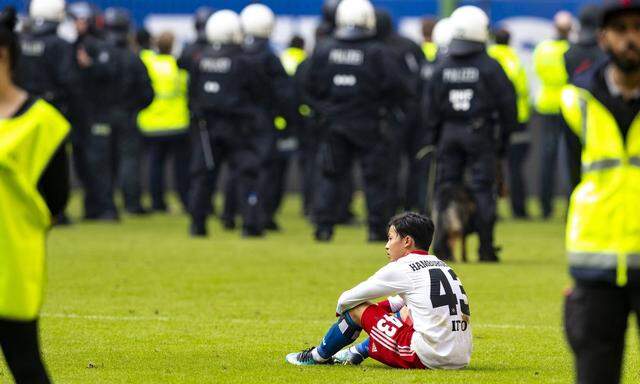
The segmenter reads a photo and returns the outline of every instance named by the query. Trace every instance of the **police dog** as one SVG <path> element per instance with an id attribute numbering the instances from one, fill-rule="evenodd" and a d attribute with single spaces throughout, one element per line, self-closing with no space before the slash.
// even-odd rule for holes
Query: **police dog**
<path id="1" fill-rule="evenodd" d="M 467 263 L 467 256 L 466 239 L 469 234 L 475 232 L 474 225 L 475 217 L 477 209 L 476 202 L 468 189 L 461 185 L 450 185 L 439 188 L 436 197 L 436 208 L 434 212 L 435 231 L 433 251 L 436 256 L 444 260 L 454 260 L 454 255 L 458 254 L 456 251 L 456 244 L 459 244 L 459 254 L 462 261 Z"/>

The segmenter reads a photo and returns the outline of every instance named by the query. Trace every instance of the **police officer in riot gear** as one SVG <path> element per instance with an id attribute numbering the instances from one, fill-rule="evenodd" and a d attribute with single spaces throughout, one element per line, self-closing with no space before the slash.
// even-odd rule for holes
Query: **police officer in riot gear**
<path id="1" fill-rule="evenodd" d="M 418 99 L 411 98 L 403 100 L 392 107 L 388 114 L 388 123 L 391 130 L 399 133 L 390 136 L 396 140 L 397 159 L 405 157 L 409 166 L 409 173 L 412 177 L 407 178 L 405 193 L 403 204 L 405 210 L 417 210 L 423 213 L 426 212 L 426 197 L 427 175 L 429 167 L 429 157 L 418 158 L 418 153 L 421 148 L 420 143 L 424 135 L 423 128 L 419 121 L 419 103 Z M 394 31 L 391 16 L 386 10 L 376 9 L 376 24 L 377 36 L 390 52 L 392 58 L 401 70 L 406 82 L 411 88 L 413 94 L 418 95 L 422 94 L 423 82 L 421 78 L 421 71 L 426 61 L 425 56 L 420 47 L 416 43 Z M 393 171 L 390 175 L 392 179 L 391 188 L 389 192 L 394 202 L 390 208 L 394 210 L 398 207 L 397 200 L 401 197 L 398 193 L 399 174 Z M 401 162 L 397 161 L 397 168 L 400 169 Z"/>
<path id="2" fill-rule="evenodd" d="M 86 125 L 84 144 L 87 163 L 87 179 L 84 204 L 85 218 L 92 220 L 115 221 L 119 219 L 113 196 L 114 186 L 113 158 L 115 134 L 110 111 L 119 103 L 121 83 L 119 78 L 121 64 L 113 47 L 103 40 L 99 22 L 101 18 L 100 9 L 86 2 L 77 2 L 68 6 L 68 14 L 74 19 L 78 37 L 74 44 L 75 52 L 75 62 L 78 73 L 78 94 L 74 101 L 74 108 L 81 116 Z"/>
<path id="3" fill-rule="evenodd" d="M 453 185 L 463 185 L 466 168 L 470 170 L 470 188 L 477 205 L 475 228 L 480 238 L 479 257 L 481 261 L 498 261 L 493 241 L 496 205 L 495 186 L 496 180 L 497 156 L 503 157 L 507 147 L 509 134 L 517 125 L 516 101 L 514 88 L 497 61 L 487 56 L 485 45 L 488 34 L 488 19 L 485 13 L 477 7 L 465 6 L 455 10 L 451 17 L 453 36 L 447 55 L 435 71 L 425 97 L 425 111 L 427 130 L 433 134 L 432 140 L 437 146 L 438 169 L 437 190 L 442 191 Z M 448 247 L 443 232 L 435 230 L 439 233 L 434 240 L 434 253 L 445 259 L 451 257 L 451 251 Z M 439 215 L 443 213 L 438 201 L 442 200 L 436 191 L 436 209 Z M 500 131 L 496 135 L 493 116 L 497 116 Z"/>
<path id="4" fill-rule="evenodd" d="M 336 12 L 338 4 L 342 0 L 324 0 L 321 10 L 322 15 L 322 19 L 317 29 L 316 34 L 317 38 L 320 39 L 331 36 L 336 26 L 335 21 Z"/>
<path id="5" fill-rule="evenodd" d="M 271 95 L 266 103 L 261 104 L 260 112 L 256 120 L 257 130 L 262 133 L 261 155 L 264 162 L 260 179 L 264 213 L 264 228 L 270 230 L 278 230 L 279 226 L 275 221 L 275 214 L 280 204 L 284 188 L 287 158 L 291 148 L 287 148 L 291 134 L 291 127 L 287 126 L 287 121 L 293 121 L 293 117 L 296 106 L 293 97 L 293 83 L 284 68 L 279 58 L 272 50 L 269 41 L 275 22 L 275 16 L 269 8 L 262 4 L 251 4 L 243 9 L 240 15 L 242 27 L 246 36 L 243 47 L 249 58 L 257 67 L 261 69 L 263 78 L 269 80 L 265 86 L 269 88 Z M 233 207 L 225 207 L 224 220 L 233 220 Z M 232 187 L 226 194 L 231 193 Z"/>
<path id="6" fill-rule="evenodd" d="M 189 72 L 191 64 L 195 61 L 198 60 L 201 55 L 203 50 L 209 46 L 206 35 L 205 30 L 206 23 L 210 16 L 214 13 L 214 9 L 206 6 L 201 6 L 194 12 L 194 28 L 196 32 L 196 38 L 193 42 L 188 44 L 184 47 L 178 60 L 178 65 Z"/>
<path id="7" fill-rule="evenodd" d="M 434 147 L 426 138 L 433 136 L 433 132 L 427 132 L 427 125 L 423 124 L 420 131 L 424 136 L 422 140 L 418 140 L 415 144 L 419 144 L 418 149 L 413 161 L 424 166 L 419 170 L 424 172 L 424 167 L 428 168 L 428 172 L 422 173 L 425 175 L 424 184 L 420 185 L 415 192 L 414 197 L 420 202 L 424 202 L 426 212 L 431 213 L 435 197 L 435 187 L 437 168 L 437 164 Z M 426 58 L 421 69 L 421 76 L 423 83 L 422 87 L 423 97 L 428 85 L 431 80 L 436 67 L 446 56 L 452 36 L 451 22 L 449 18 L 442 18 L 436 22 L 431 33 L 432 43 L 425 43 L 422 48 Z M 424 108 L 420 113 L 419 119 L 424 122 L 428 117 Z M 411 177 L 407 183 L 407 199 L 411 203 L 410 188 Z"/>
<path id="8" fill-rule="evenodd" d="M 29 33 L 22 35 L 20 40 L 21 50 L 20 65 L 17 69 L 17 79 L 20 86 L 31 94 L 42 98 L 53 105 L 64 114 L 68 114 L 71 89 L 73 81 L 73 49 L 71 45 L 56 34 L 59 23 L 64 19 L 65 14 L 64 9 L 65 5 L 64 0 L 34 0 L 30 3 L 29 16 L 32 20 Z"/>
<path id="9" fill-rule="evenodd" d="M 214 12 L 213 8 L 206 6 L 202 6 L 197 8 L 194 14 L 194 29 L 196 32 L 196 39 L 184 47 L 177 61 L 178 66 L 188 72 L 192 70 L 193 63 L 200 59 L 204 50 L 210 46 L 206 36 L 205 27 L 208 19 Z M 216 180 L 212 178 L 209 182 L 212 188 L 211 199 L 208 204 L 208 211 L 213 214 L 215 211 L 213 201 L 214 199 Z M 191 113 L 191 125 L 193 133 L 198 131 L 197 125 L 198 119 Z M 194 96 L 189 93 L 189 101 L 193 100 Z M 191 92 L 196 87 L 189 87 L 187 91 Z M 193 112 L 193 108 L 190 108 L 190 112 Z"/>
<path id="10" fill-rule="evenodd" d="M 193 154 L 190 208 L 191 221 L 191 235 L 196 236 L 207 236 L 206 220 L 210 211 L 209 207 L 212 189 L 210 180 L 215 178 L 215 173 L 219 171 L 221 163 L 227 162 L 231 172 L 238 175 L 236 193 L 243 219 L 243 236 L 262 236 L 260 199 L 258 185 L 259 169 L 261 161 L 256 141 L 258 127 L 252 120 L 257 113 L 256 103 L 263 101 L 267 94 L 263 88 L 264 80 L 259 78 L 262 71 L 246 58 L 241 46 L 242 34 L 239 17 L 236 13 L 228 10 L 222 10 L 213 14 L 206 25 L 206 36 L 211 45 L 192 66 L 190 87 L 195 87 L 190 93 L 193 97 L 190 104 L 198 118 L 198 132 Z"/>
<path id="11" fill-rule="evenodd" d="M 116 165 L 118 181 L 122 189 L 124 204 L 126 211 L 133 214 L 142 214 L 146 212 L 141 205 L 140 162 L 140 156 L 142 145 L 141 139 L 136 122 L 137 113 L 148 106 L 152 102 L 154 94 L 147 71 L 139 56 L 129 47 L 129 35 L 131 28 L 131 22 L 129 12 L 123 8 L 111 7 L 105 10 L 104 19 L 106 34 L 106 39 L 113 47 L 121 64 L 119 76 L 121 80 L 120 95 L 118 103 L 112 111 L 111 116 L 116 137 L 115 145 L 116 153 Z"/>
<path id="12" fill-rule="evenodd" d="M 16 69 L 15 77 L 17 84 L 32 95 L 42 98 L 53 105 L 69 119 L 72 117 L 70 107 L 75 77 L 73 61 L 74 57 L 73 46 L 57 35 L 57 28 L 65 16 L 65 0 L 34 0 L 30 3 L 29 10 L 30 26 L 27 32 L 20 35 L 20 64 Z M 76 155 L 75 161 L 80 179 L 84 181 L 84 159 Z M 72 142 L 76 148 L 80 137 L 78 130 L 79 126 L 75 126 L 71 136 Z M 69 220 L 63 212 L 57 218 L 56 224 L 68 224 Z"/>
<path id="13" fill-rule="evenodd" d="M 336 28 L 332 38 L 325 39 L 317 46 L 310 60 L 306 90 L 314 98 L 318 100 L 319 113 L 326 119 L 325 135 L 318 158 L 321 169 L 315 201 L 316 240 L 328 241 L 332 238 L 336 217 L 335 207 L 339 199 L 339 181 L 347 177 L 354 158 L 359 159 L 362 166 L 368 212 L 369 241 L 382 241 L 386 239 L 386 224 L 390 215 L 389 186 L 390 178 L 388 173 L 392 168 L 388 160 L 388 149 L 391 139 L 382 130 L 381 123 L 386 117 L 382 113 L 411 93 L 396 63 L 391 59 L 388 50 L 375 38 L 375 11 L 368 0 L 342 0 L 338 6 L 336 13 Z"/>

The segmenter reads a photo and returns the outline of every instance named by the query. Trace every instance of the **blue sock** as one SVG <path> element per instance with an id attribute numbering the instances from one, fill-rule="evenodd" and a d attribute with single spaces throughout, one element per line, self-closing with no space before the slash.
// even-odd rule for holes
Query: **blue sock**
<path id="1" fill-rule="evenodd" d="M 358 338 L 361 329 L 351 318 L 348 313 L 345 313 L 331 326 L 325 335 L 320 345 L 315 348 L 320 358 L 326 360 L 330 358 L 344 347 L 350 344 Z"/>
<path id="2" fill-rule="evenodd" d="M 366 338 L 365 340 L 355 346 L 355 347 L 357 351 L 364 359 L 368 358 L 369 354 L 368 350 L 369 348 L 370 338 Z"/>

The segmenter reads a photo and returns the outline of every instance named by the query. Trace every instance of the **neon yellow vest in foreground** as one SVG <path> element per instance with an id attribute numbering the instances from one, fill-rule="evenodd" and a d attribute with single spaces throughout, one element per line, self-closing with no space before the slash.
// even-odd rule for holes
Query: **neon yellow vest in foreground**
<path id="1" fill-rule="evenodd" d="M 69 131 L 69 124 L 56 109 L 43 100 L 37 100 L 23 115 L 10 119 L 0 119 L 0 317 L 19 320 L 32 320 L 37 317 L 42 303 L 45 262 L 45 242 L 46 232 L 50 224 L 50 213 L 44 200 L 37 190 L 37 185 L 43 171 Z"/>
<path id="2" fill-rule="evenodd" d="M 421 47 L 426 59 L 430 62 L 434 62 L 437 56 L 438 48 L 436 44 L 432 42 L 423 42 Z"/>
<path id="3" fill-rule="evenodd" d="M 143 134 L 149 136 L 155 136 L 186 132 L 189 125 L 189 114 L 187 96 L 187 72 L 179 68 L 174 57 L 170 55 L 152 54 L 146 52 L 141 58 L 145 65 L 150 77 L 154 91 L 154 98 L 152 103 L 138 114 L 138 125 Z"/>
<path id="4" fill-rule="evenodd" d="M 611 113 L 587 91 L 573 86 L 566 86 L 562 93 L 562 113 L 569 126 L 581 139 L 583 145 L 582 160 L 582 179 L 571 196 L 566 235 L 566 246 L 568 253 L 570 267 L 597 270 L 616 270 L 616 284 L 623 286 L 627 283 L 627 268 L 640 269 L 640 114 L 636 115 L 627 135 L 626 146 L 615 120 Z"/>
<path id="5" fill-rule="evenodd" d="M 307 56 L 305 51 L 302 49 L 293 47 L 289 47 L 283 51 L 280 57 L 281 62 L 285 70 L 289 76 L 294 76 L 299 64 L 305 60 Z"/>
<path id="6" fill-rule="evenodd" d="M 533 55 L 534 70 L 540 81 L 540 86 L 536 96 L 535 104 L 536 112 L 543 114 L 560 114 L 560 99 L 563 86 L 567 84 L 568 78 L 565 66 L 564 54 L 569 48 L 569 43 L 565 40 L 547 40 L 539 44 L 535 49 Z"/>
<path id="7" fill-rule="evenodd" d="M 518 123 L 525 123 L 529 121 L 530 116 L 529 95 L 528 82 L 526 72 L 515 50 L 509 46 L 501 44 L 490 45 L 487 51 L 488 55 L 498 61 L 512 83 L 515 89 L 517 97 L 517 101 Z"/>

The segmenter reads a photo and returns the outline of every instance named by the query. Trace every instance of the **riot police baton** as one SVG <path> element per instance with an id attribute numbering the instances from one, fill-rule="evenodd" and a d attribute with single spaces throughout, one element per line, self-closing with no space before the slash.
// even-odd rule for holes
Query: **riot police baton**
<path id="1" fill-rule="evenodd" d="M 205 120 L 201 118 L 198 120 L 198 124 L 201 142 L 202 142 L 202 146 L 204 157 L 205 162 L 207 170 L 211 171 L 214 170 L 215 164 L 212 151 L 210 137 L 209 133 L 207 129 Z"/>
<path id="2" fill-rule="evenodd" d="M 435 195 L 435 183 L 436 179 L 437 165 L 435 153 L 436 148 L 432 145 L 422 147 L 417 153 L 416 156 L 416 160 L 422 160 L 431 154 L 431 161 L 429 167 L 427 178 L 427 189 L 425 198 L 427 203 L 425 206 L 426 213 L 429 215 L 431 214 L 432 203 Z"/>

